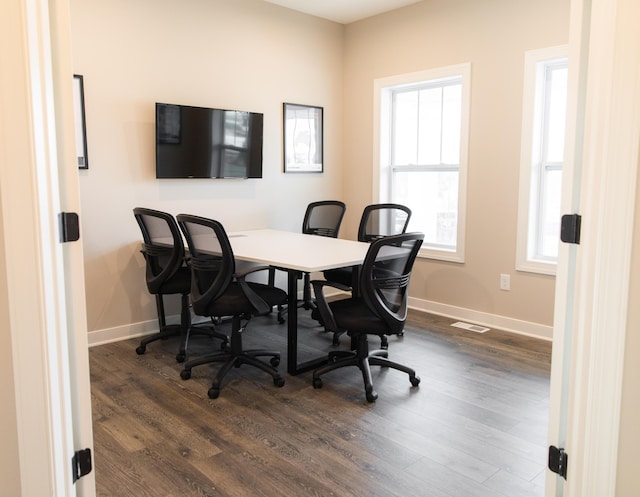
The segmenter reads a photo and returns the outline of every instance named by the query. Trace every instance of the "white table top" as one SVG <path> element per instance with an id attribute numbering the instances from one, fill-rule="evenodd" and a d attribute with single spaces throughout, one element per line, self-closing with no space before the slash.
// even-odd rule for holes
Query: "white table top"
<path id="1" fill-rule="evenodd" d="M 236 259 L 270 265 L 278 267 L 306 272 L 316 272 L 336 268 L 362 264 L 370 245 L 363 242 L 269 229 L 260 229 L 244 231 L 229 232 L 228 236 Z"/>

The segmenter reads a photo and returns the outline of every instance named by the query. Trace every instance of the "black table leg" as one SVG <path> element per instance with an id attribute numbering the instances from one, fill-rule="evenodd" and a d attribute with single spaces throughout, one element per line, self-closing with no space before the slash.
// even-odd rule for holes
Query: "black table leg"
<path id="1" fill-rule="evenodd" d="M 295 375 L 315 369 L 320 366 L 327 363 L 328 357 L 324 356 L 302 363 L 298 364 L 298 316 L 297 281 L 300 279 L 302 272 L 294 270 L 287 270 L 288 276 L 288 288 L 287 331 L 287 372 L 291 375 Z"/>
<path id="2" fill-rule="evenodd" d="M 288 270 L 288 286 L 287 331 L 287 370 L 289 374 L 294 375 L 298 374 L 297 363 L 297 281 L 302 273 L 294 270 Z"/>

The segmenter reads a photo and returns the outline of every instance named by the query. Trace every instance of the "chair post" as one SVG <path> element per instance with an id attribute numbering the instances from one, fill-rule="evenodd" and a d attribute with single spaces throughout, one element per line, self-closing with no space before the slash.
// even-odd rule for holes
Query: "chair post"
<path id="1" fill-rule="evenodd" d="M 156 301 L 156 305 L 158 317 L 159 325 L 159 331 L 161 332 L 165 329 L 166 325 L 166 320 L 162 294 L 155 294 Z"/>
<path id="2" fill-rule="evenodd" d="M 181 343 L 179 351 L 176 357 L 177 362 L 183 362 L 186 358 L 186 352 L 191 329 L 191 315 L 189 305 L 189 294 L 183 294 L 181 298 Z"/>

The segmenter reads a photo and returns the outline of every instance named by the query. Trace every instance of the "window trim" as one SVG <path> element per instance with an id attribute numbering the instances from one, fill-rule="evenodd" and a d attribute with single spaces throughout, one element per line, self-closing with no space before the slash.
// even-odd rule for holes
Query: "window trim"
<path id="1" fill-rule="evenodd" d="M 555 276 L 558 263 L 529 258 L 530 244 L 537 241 L 529 239 L 531 219 L 534 213 L 531 207 L 531 187 L 534 170 L 532 162 L 534 129 L 536 112 L 537 68 L 538 64 L 542 62 L 552 63 L 558 59 L 568 59 L 568 45 L 563 45 L 539 49 L 525 52 L 523 94 L 519 193 L 516 250 L 516 270 L 521 271 Z"/>
<path id="2" fill-rule="evenodd" d="M 458 171 L 458 217 L 456 250 L 422 247 L 418 255 L 419 257 L 459 263 L 465 263 L 465 246 L 468 160 L 470 103 L 471 89 L 471 63 L 462 63 L 455 65 L 375 79 L 374 81 L 373 126 L 372 197 L 377 202 L 390 201 L 390 174 L 388 170 L 389 165 L 383 164 L 382 157 L 389 157 L 388 140 L 382 140 L 383 129 L 390 129 L 388 120 L 390 101 L 389 95 L 391 89 L 400 86 L 405 86 L 409 87 L 418 83 L 455 78 L 460 78 L 462 86 L 460 150 L 460 161 Z"/>

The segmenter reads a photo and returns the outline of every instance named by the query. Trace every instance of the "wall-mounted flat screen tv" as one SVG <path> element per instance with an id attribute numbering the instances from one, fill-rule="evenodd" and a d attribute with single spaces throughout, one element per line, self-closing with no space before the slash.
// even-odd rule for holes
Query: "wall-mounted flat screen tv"
<path id="1" fill-rule="evenodd" d="M 262 178 L 263 123 L 263 114 L 258 113 L 159 103 L 156 103 L 156 178 Z"/>

